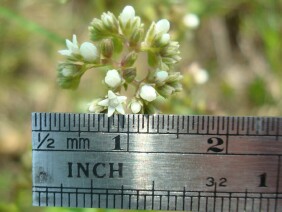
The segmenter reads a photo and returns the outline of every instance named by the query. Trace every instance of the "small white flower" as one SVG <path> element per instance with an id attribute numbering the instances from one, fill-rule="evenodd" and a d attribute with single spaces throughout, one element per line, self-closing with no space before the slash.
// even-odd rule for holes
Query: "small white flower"
<path id="1" fill-rule="evenodd" d="M 160 20 L 156 23 L 155 30 L 156 34 L 163 34 L 168 32 L 170 28 L 170 24 L 168 20 L 166 19 L 162 19 Z"/>
<path id="2" fill-rule="evenodd" d="M 98 50 L 95 45 L 89 42 L 84 42 L 80 47 L 80 53 L 84 59 L 85 60 L 89 62 L 92 62 L 96 60 L 99 56 Z"/>
<path id="3" fill-rule="evenodd" d="M 193 29 L 198 27 L 200 23 L 200 21 L 197 15 L 196 15 L 192 13 L 188 13 L 190 14 L 186 14 L 183 19 L 183 23 L 188 27 L 193 28 Z"/>
<path id="4" fill-rule="evenodd" d="M 131 103 L 130 107 L 131 111 L 135 114 L 140 112 L 142 107 L 143 106 L 139 103 L 141 102 L 135 101 Z"/>
<path id="5" fill-rule="evenodd" d="M 118 112 L 121 114 L 124 114 L 125 112 L 122 103 L 124 103 L 126 101 L 127 97 L 123 96 L 118 96 L 110 90 L 108 92 L 108 98 L 103 100 L 98 103 L 98 105 L 106 107 L 108 107 L 108 117 L 112 116 L 116 110 Z"/>
<path id="6" fill-rule="evenodd" d="M 123 25 L 126 25 L 127 22 L 131 20 L 135 17 L 135 11 L 133 7 L 128 5 L 129 6 L 124 7 L 123 11 L 122 12 L 119 17 L 120 17 L 121 22 L 122 20 Z"/>
<path id="7" fill-rule="evenodd" d="M 77 40 L 76 35 L 73 35 L 72 42 L 70 40 L 66 39 L 66 43 L 67 49 L 57 51 L 62 55 L 67 56 L 71 56 L 75 54 L 79 54 L 79 49 Z"/>
<path id="8" fill-rule="evenodd" d="M 105 79 L 105 83 L 110 87 L 114 88 L 121 84 L 122 80 L 122 79 L 117 70 L 113 69 L 111 70 L 109 70 L 106 75 Z"/>
<path id="9" fill-rule="evenodd" d="M 156 75 L 156 80 L 160 82 L 161 82 L 165 81 L 168 77 L 168 72 L 166 71 L 160 71 L 156 72 L 156 73 L 155 77 Z"/>
<path id="10" fill-rule="evenodd" d="M 153 101 L 157 98 L 157 94 L 155 88 L 150 85 L 143 85 L 140 90 L 140 94 L 141 98 L 149 102 Z"/>

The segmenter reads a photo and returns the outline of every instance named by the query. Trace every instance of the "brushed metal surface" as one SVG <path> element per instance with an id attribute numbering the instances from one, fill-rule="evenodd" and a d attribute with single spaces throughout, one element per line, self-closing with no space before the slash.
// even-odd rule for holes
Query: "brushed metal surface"
<path id="1" fill-rule="evenodd" d="M 33 206 L 45 206 L 111 208 L 158 210 L 201 211 L 279 211 L 282 207 L 282 117 L 227 117 L 203 116 L 149 115 L 115 115 L 109 118 L 103 114 L 32 113 L 33 181 Z"/>

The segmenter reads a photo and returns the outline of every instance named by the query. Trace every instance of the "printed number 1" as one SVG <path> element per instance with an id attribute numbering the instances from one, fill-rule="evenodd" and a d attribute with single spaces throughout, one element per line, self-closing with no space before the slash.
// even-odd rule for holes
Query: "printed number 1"
<path id="1" fill-rule="evenodd" d="M 266 179 L 267 175 L 268 174 L 264 173 L 260 175 L 259 174 L 260 179 L 260 183 L 258 187 L 267 187 L 266 183 Z"/>
<path id="2" fill-rule="evenodd" d="M 120 142 L 120 135 L 118 135 L 112 139 L 115 141 L 115 146 L 113 150 L 122 150 Z"/>

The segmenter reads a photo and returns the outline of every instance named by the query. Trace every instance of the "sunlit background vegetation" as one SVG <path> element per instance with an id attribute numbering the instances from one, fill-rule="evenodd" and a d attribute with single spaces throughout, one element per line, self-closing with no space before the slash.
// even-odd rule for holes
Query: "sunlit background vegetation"
<path id="1" fill-rule="evenodd" d="M 63 58 L 56 52 L 65 48 L 65 38 L 71 39 L 73 33 L 77 34 L 79 42 L 87 41 L 89 37 L 87 27 L 93 17 L 100 17 L 101 13 L 109 10 L 118 15 L 125 5 L 130 4 L 135 7 L 137 13 L 147 25 L 152 21 L 166 18 L 171 22 L 173 38 L 179 41 L 181 46 L 181 55 L 183 59 L 176 69 L 184 74 L 183 85 L 184 91 L 176 95 L 166 104 L 162 106 L 164 113 L 183 114 L 244 115 L 258 115 L 281 116 L 282 112 L 282 6 L 282 0 L 239 0 L 233 1 L 211 0 L 144 0 L 140 1 L 112 0 L 54 0 L 50 1 L 36 0 L 0 0 L 0 135 L 0 211 L 44 211 L 48 212 L 77 211 L 96 211 L 91 209 L 36 208 L 31 206 L 31 132 L 30 119 L 32 111 L 67 112 L 86 112 L 86 103 L 98 96 L 102 96 L 105 92 L 100 85 L 103 74 L 96 71 L 90 72 L 83 77 L 81 85 L 77 91 L 61 90 L 56 83 L 56 66 L 58 61 Z M 189 14 L 195 14 L 200 20 L 199 26 L 195 26 L 193 20 L 189 19 Z M 203 80 L 202 72 L 206 72 L 205 80 L 208 73 L 208 81 Z M 142 59 L 138 63 L 142 69 Z"/>

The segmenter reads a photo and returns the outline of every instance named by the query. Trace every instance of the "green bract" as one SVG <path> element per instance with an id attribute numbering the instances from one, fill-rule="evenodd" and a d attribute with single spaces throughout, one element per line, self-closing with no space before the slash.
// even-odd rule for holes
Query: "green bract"
<path id="1" fill-rule="evenodd" d="M 126 98 L 128 101 L 126 109 L 133 113 L 156 113 L 155 102 L 160 97 L 167 98 L 176 92 L 181 91 L 182 87 L 180 81 L 183 78 L 179 72 L 173 72 L 173 68 L 176 63 L 180 61 L 179 43 L 172 40 L 168 33 L 170 26 L 169 20 L 163 19 L 152 23 L 147 31 L 145 31 L 141 18 L 135 15 L 135 9 L 131 6 L 126 6 L 118 16 L 110 12 L 106 12 L 102 14 L 100 19 L 94 18 L 89 27 L 91 41 L 85 41 L 80 45 L 74 34 L 72 41 L 66 40 L 67 48 L 58 52 L 65 56 L 65 60 L 58 65 L 58 83 L 62 88 L 75 89 L 78 87 L 81 77 L 87 70 L 102 67 L 106 68 L 105 78 L 103 82 L 109 89 L 104 98 L 98 98 L 93 100 L 89 106 L 89 111 L 94 113 L 107 112 L 109 117 L 115 113 L 125 113 Z M 148 68 L 147 75 L 140 75 L 144 77 L 138 80 L 138 67 L 135 65 L 139 55 L 143 52 L 147 53 L 148 64 L 141 64 Z M 130 86 L 135 89 L 133 97 L 129 98 L 121 94 Z M 94 85 L 97 86 L 97 81 Z"/>

